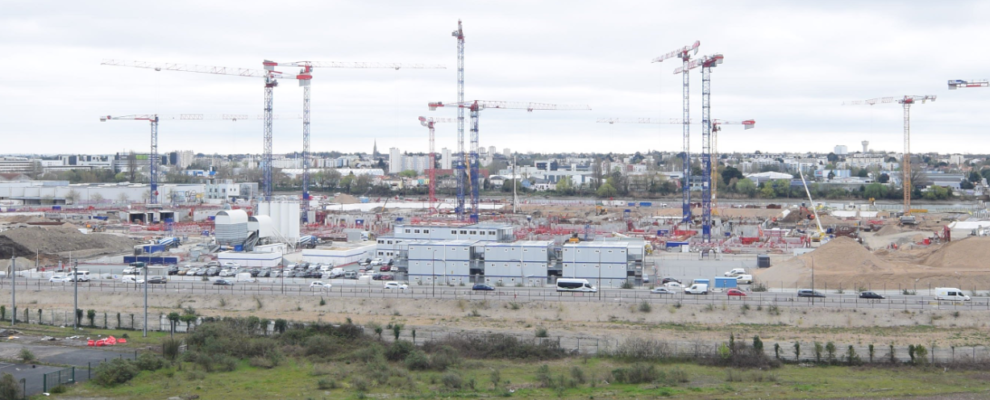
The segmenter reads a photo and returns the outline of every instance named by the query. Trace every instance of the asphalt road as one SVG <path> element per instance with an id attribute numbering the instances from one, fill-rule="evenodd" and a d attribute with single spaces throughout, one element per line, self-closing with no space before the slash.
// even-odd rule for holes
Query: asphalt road
<path id="1" fill-rule="evenodd" d="M 196 280 L 175 280 L 163 285 L 148 285 L 150 294 L 163 293 L 253 295 L 320 296 L 331 298 L 429 298 L 509 301 L 604 302 L 636 302 L 645 301 L 662 304 L 721 304 L 724 300 L 734 304 L 773 305 L 784 307 L 883 308 L 899 310 L 916 309 L 990 310 L 990 297 L 974 297 L 972 301 L 964 302 L 936 301 L 932 295 L 919 291 L 919 295 L 905 295 L 888 291 L 886 300 L 859 299 L 856 293 L 818 290 L 827 294 L 825 298 L 798 298 L 795 290 L 776 289 L 766 292 L 748 292 L 746 297 L 730 297 L 723 293 L 712 292 L 707 295 L 689 295 L 681 293 L 667 295 L 651 294 L 649 288 L 621 289 L 604 289 L 596 293 L 556 292 L 554 287 L 496 287 L 494 291 L 474 291 L 468 286 L 448 286 L 412 285 L 406 290 L 384 289 L 382 281 L 337 279 L 324 281 L 333 284 L 330 288 L 309 287 L 311 279 L 290 279 L 262 278 L 258 283 L 236 283 L 231 286 L 219 286 Z M 143 285 L 122 283 L 111 279 L 79 284 L 79 292 L 89 295 L 95 292 L 143 292 Z M 39 279 L 18 279 L 17 290 L 73 292 L 73 284 L 52 283 Z M 7 281 L 0 285 L 0 290 L 9 290 L 11 284 Z"/>

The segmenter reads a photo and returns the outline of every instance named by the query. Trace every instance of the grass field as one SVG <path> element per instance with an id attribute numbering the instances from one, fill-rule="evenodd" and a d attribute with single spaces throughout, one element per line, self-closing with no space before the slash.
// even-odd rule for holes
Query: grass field
<path id="1" fill-rule="evenodd" d="M 507 397 L 525 399 L 629 399 L 665 397 L 691 399 L 729 398 L 740 399 L 845 398 L 883 398 L 961 393 L 981 393 L 990 395 L 990 373 L 965 371 L 955 372 L 923 367 L 859 367 L 786 365 L 780 368 L 767 371 L 704 366 L 688 363 L 654 364 L 661 378 L 653 383 L 634 384 L 609 382 L 615 369 L 629 367 L 634 364 L 605 359 L 576 357 L 546 363 L 467 360 L 446 372 L 428 372 L 410 371 L 395 365 L 381 382 L 379 371 L 368 371 L 366 365 L 355 362 L 314 363 L 301 359 L 293 359 L 273 369 L 255 368 L 242 361 L 234 372 L 204 373 L 188 363 L 153 372 L 143 372 L 132 381 L 114 388 L 102 388 L 88 382 L 54 398 L 95 398 L 160 399 L 176 396 L 196 395 L 204 399 L 281 399 L 438 398 L 468 398 Z M 540 369 L 544 364 L 550 368 L 540 377 Z M 498 385 L 492 383 L 497 370 Z"/>

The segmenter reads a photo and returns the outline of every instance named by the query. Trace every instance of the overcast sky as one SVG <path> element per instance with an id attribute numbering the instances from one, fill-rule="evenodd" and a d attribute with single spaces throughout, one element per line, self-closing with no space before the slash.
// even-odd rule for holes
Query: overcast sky
<path id="1" fill-rule="evenodd" d="M 601 117 L 679 118 L 681 114 L 681 75 L 672 75 L 679 59 L 652 65 L 651 59 L 700 39 L 700 55 L 722 53 L 726 61 L 712 72 L 712 116 L 727 120 L 756 119 L 756 130 L 726 127 L 719 137 L 719 151 L 831 151 L 838 143 L 856 151 L 866 139 L 874 150 L 903 150 L 902 108 L 898 105 L 842 106 L 843 101 L 910 94 L 939 96 L 936 102 L 912 107 L 912 151 L 990 153 L 986 132 L 990 113 L 990 88 L 947 91 L 947 79 L 990 79 L 989 1 L 672 2 L 662 1 L 241 1 L 125 1 L 49 2 L 0 0 L 0 153 L 107 153 L 148 150 L 148 123 L 135 121 L 99 122 L 99 116 L 144 113 L 261 114 L 264 88 L 260 79 L 101 66 L 104 58 L 255 68 L 265 59 L 426 63 L 447 65 L 445 70 L 317 69 L 312 86 L 312 151 L 371 151 L 374 139 L 383 154 L 392 146 L 408 152 L 427 152 L 427 130 L 419 125 L 417 116 L 455 117 L 455 109 L 427 110 L 428 101 L 456 101 L 456 41 L 451 35 L 459 18 L 464 20 L 466 98 L 590 105 L 592 111 L 483 110 L 479 143 L 519 151 L 680 151 L 681 125 L 596 124 Z M 160 123 L 160 151 L 189 150 L 205 153 L 261 153 L 261 121 L 167 121 Z M 302 150 L 301 120 L 275 121 L 274 153 Z M 303 90 L 287 79 L 275 90 L 274 113 L 284 115 L 301 114 Z M 456 124 L 437 124 L 436 148 L 456 148 Z M 701 73 L 691 72 L 691 116 L 701 121 Z M 692 126 L 692 152 L 701 149 L 701 124 Z"/>

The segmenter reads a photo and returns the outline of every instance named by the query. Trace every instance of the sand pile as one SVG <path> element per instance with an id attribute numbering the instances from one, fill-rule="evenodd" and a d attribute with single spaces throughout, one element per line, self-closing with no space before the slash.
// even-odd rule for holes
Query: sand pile
<path id="1" fill-rule="evenodd" d="M 52 255 L 69 251 L 78 252 L 84 252 L 89 255 L 117 253 L 130 251 L 140 242 L 121 236 L 106 234 L 84 234 L 75 228 L 59 226 L 48 226 L 46 227 L 27 227 L 11 229 L 0 233 L 0 258 L 8 259 L 12 256 L 34 257 L 37 252 L 43 255 Z"/>
<path id="2" fill-rule="evenodd" d="M 333 202 L 341 204 L 354 204 L 359 202 L 359 199 L 357 197 L 347 194 L 341 194 L 333 197 Z"/>
<path id="3" fill-rule="evenodd" d="M 885 225 L 883 228 L 879 229 L 876 233 L 877 236 L 886 236 L 901 233 L 901 231 L 897 226 L 893 225 Z"/>
<path id="4" fill-rule="evenodd" d="M 830 241 L 814 251 L 795 258 L 809 267 L 813 261 L 816 270 L 859 273 L 870 272 L 878 272 L 891 268 L 887 262 L 877 257 L 863 246 L 852 239 L 845 237 L 839 237 Z"/>
<path id="5" fill-rule="evenodd" d="M 990 237 L 969 237 L 964 239 L 947 243 L 924 259 L 922 263 L 932 267 L 943 268 L 966 269 L 976 269 L 990 271 L 990 241 Z"/>

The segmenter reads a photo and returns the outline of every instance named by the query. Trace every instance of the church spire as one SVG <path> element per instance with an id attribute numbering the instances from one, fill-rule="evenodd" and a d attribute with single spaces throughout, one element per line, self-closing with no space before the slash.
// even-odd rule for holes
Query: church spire
<path id="1" fill-rule="evenodd" d="M 375 138 L 374 143 L 372 159 L 377 159 L 379 154 L 377 148 L 377 141 Z"/>

